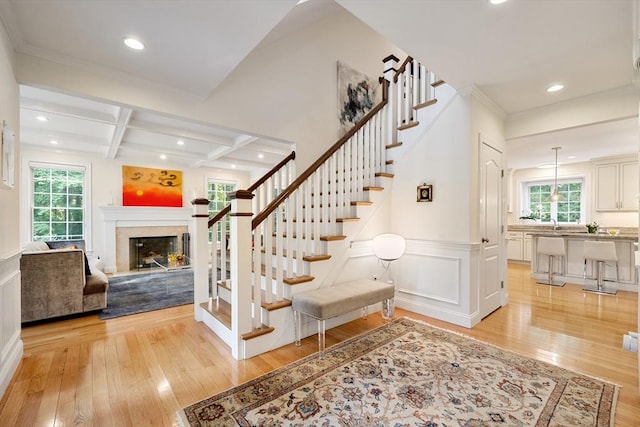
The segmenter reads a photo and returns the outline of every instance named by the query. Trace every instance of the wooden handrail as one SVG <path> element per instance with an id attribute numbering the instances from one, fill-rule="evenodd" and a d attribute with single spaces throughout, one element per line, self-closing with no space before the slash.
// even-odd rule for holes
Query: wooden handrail
<path id="1" fill-rule="evenodd" d="M 295 159 L 296 155 L 295 151 L 292 151 L 291 153 L 276 165 L 269 171 L 249 187 L 247 190 L 252 193 L 261 185 L 282 168 L 288 162 Z M 230 212 L 231 204 L 229 204 L 220 211 L 212 218 L 208 222 L 208 226 L 209 228 L 222 219 L 226 215 Z"/>
<path id="2" fill-rule="evenodd" d="M 393 81 L 396 83 L 400 75 L 405 72 L 405 70 L 408 64 L 410 64 L 413 60 L 412 56 L 407 56 L 407 57 L 403 62 L 399 68 L 394 75 Z"/>
<path id="3" fill-rule="evenodd" d="M 343 136 L 299 176 L 264 209 L 252 219 L 252 230 L 254 230 L 287 198 L 323 164 L 328 159 L 374 116 L 377 113 L 388 103 L 388 90 L 389 82 L 381 76 L 379 79 L 382 87 L 382 101 L 375 106 L 357 123 Z"/>

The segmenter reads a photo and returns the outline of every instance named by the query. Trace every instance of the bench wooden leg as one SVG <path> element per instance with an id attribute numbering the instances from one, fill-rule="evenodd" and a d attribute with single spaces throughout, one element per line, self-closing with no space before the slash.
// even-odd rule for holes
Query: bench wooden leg
<path id="1" fill-rule="evenodd" d="M 294 323 L 295 345 L 299 347 L 300 345 L 301 347 L 301 317 L 300 312 L 299 312 L 295 310 L 293 311 Z"/>
<path id="2" fill-rule="evenodd" d="M 320 359 L 324 359 L 325 342 L 325 320 L 318 320 L 318 333 L 319 353 L 319 357 Z"/>

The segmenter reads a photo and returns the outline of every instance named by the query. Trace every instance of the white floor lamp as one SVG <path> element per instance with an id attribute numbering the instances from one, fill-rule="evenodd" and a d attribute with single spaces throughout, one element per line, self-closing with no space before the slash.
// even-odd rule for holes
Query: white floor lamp
<path id="1" fill-rule="evenodd" d="M 393 284 L 394 283 L 389 274 L 389 269 L 391 262 L 396 260 L 402 256 L 406 249 L 406 240 L 401 236 L 396 234 L 387 233 L 375 236 L 372 243 L 374 253 L 385 270 L 387 278 L 387 283 Z M 382 313 L 383 318 L 388 319 L 393 318 L 394 312 L 394 306 L 393 299 L 388 299 L 383 302 Z"/>

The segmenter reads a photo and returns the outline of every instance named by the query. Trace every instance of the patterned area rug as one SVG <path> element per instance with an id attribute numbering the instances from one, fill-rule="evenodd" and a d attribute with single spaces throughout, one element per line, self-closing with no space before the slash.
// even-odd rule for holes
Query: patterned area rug
<path id="1" fill-rule="evenodd" d="M 614 385 L 493 347 L 484 343 L 407 319 L 397 319 L 389 324 L 329 348 L 323 361 L 313 355 L 187 407 L 177 413 L 178 419 L 183 426 L 364 426 L 394 427 L 415 426 L 612 426 L 617 389 Z"/>
<path id="2" fill-rule="evenodd" d="M 158 272 L 117 276 L 109 278 L 109 287 L 107 293 L 107 307 L 100 312 L 99 319 L 107 319 L 193 303 L 193 271 L 189 269 L 166 272 L 162 271 Z"/>

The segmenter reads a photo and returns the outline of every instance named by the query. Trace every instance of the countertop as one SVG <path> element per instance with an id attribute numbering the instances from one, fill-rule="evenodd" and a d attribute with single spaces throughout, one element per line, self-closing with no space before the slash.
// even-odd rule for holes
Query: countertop
<path id="1" fill-rule="evenodd" d="M 604 228 L 597 233 L 588 233 L 585 226 L 560 226 L 554 229 L 553 225 L 519 224 L 508 225 L 508 231 L 523 232 L 532 236 L 559 237 L 582 239 L 615 240 L 629 240 L 638 241 L 638 232 L 637 228 L 627 227 L 612 227 Z M 608 234 L 607 229 L 619 229 L 619 234 L 615 236 Z"/>

